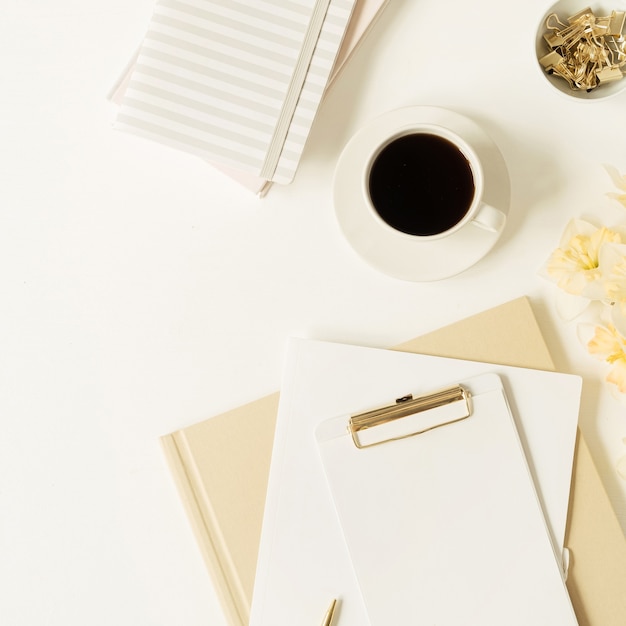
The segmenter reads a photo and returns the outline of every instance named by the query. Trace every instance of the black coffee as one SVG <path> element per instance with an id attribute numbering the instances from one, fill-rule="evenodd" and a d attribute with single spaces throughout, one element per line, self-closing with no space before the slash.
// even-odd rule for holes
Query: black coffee
<path id="1" fill-rule="evenodd" d="M 399 137 L 388 144 L 373 161 L 369 176 L 369 193 L 373 206 L 384 221 L 397 230 L 413 235 L 424 236 L 442 233 L 453 227 L 464 217 L 471 205 L 475 189 L 471 167 L 464 154 L 451 142 L 437 135 L 426 133 L 415 133 Z"/>

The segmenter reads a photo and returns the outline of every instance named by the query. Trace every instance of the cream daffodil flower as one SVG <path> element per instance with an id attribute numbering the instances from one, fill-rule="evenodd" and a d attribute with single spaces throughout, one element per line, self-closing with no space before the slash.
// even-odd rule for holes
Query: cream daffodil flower
<path id="1" fill-rule="evenodd" d="M 626 404 L 626 229 L 624 223 L 613 227 L 597 226 L 584 220 L 572 219 L 564 230 L 559 244 L 542 268 L 542 274 L 557 284 L 560 289 L 556 295 L 556 309 L 562 319 L 570 321 L 582 315 L 599 316 L 594 323 L 578 323 L 577 328 L 578 336 L 589 352 L 609 364 L 609 371 L 606 377 L 616 399 Z M 622 175 L 615 167 L 604 165 L 619 193 L 608 193 L 626 209 L 626 175 Z M 626 472 L 626 456 L 620 469 Z"/>
<path id="2" fill-rule="evenodd" d="M 611 306 L 611 316 L 614 325 L 623 336 L 626 336 L 626 244 L 607 243 L 600 251 L 599 258 L 599 266 L 602 276 L 606 297 Z"/>
<path id="3" fill-rule="evenodd" d="M 583 220 L 573 219 L 568 224 L 562 236 L 559 247 L 552 253 L 546 265 L 546 273 L 554 280 L 561 289 L 570 294 L 583 296 L 592 299 L 602 299 L 604 288 L 601 282 L 601 272 L 599 268 L 599 256 L 601 248 L 607 243 L 621 243 L 622 238 L 621 234 L 603 226 L 599 228 L 590 223 Z"/>
<path id="4" fill-rule="evenodd" d="M 611 323 L 606 326 L 596 326 L 593 338 L 588 342 L 587 347 L 590 353 L 602 358 L 612 366 L 606 378 L 608 382 L 614 384 L 621 393 L 626 393 L 626 339 L 616 329 Z"/>
<path id="5" fill-rule="evenodd" d="M 613 192 L 607 193 L 607 196 L 616 200 L 626 209 L 626 175 L 622 175 L 616 168 L 610 165 L 604 165 L 605 168 L 616 187 L 625 193 L 617 193 Z"/>
<path id="6" fill-rule="evenodd" d="M 603 246 L 599 254 L 599 267 L 602 273 L 603 277 L 606 295 L 611 302 L 626 302 L 626 244 L 610 242 Z"/>

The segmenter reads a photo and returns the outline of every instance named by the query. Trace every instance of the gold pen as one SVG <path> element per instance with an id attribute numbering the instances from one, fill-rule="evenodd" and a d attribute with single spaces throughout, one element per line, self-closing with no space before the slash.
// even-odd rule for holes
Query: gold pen
<path id="1" fill-rule="evenodd" d="M 322 626 L 331 626 L 332 621 L 336 606 L 337 600 L 333 599 L 330 606 L 327 611 L 322 622 Z"/>

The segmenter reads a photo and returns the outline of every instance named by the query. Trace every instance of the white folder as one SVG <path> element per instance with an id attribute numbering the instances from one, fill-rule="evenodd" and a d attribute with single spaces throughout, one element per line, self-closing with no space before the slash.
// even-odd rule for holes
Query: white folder
<path id="1" fill-rule="evenodd" d="M 554 547 L 499 376 L 490 372 L 417 398 L 404 396 L 384 407 L 356 415 L 345 415 L 322 422 L 316 432 L 323 464 L 371 625 L 384 626 L 391 624 L 453 626 L 462 624 L 481 626 L 524 626 L 533 625 L 568 626 L 578 624 L 564 582 L 560 558 Z"/>
<path id="2" fill-rule="evenodd" d="M 331 599 L 339 598 L 336 626 L 367 626 L 368 618 L 319 453 L 315 432 L 320 423 L 332 417 L 369 409 L 406 393 L 420 394 L 452 381 L 460 381 L 486 373 L 497 373 L 502 379 L 555 545 L 560 550 L 563 546 L 582 380 L 573 375 L 305 339 L 291 338 L 287 344 L 280 398 L 249 626 L 289 626 L 319 622 Z"/>

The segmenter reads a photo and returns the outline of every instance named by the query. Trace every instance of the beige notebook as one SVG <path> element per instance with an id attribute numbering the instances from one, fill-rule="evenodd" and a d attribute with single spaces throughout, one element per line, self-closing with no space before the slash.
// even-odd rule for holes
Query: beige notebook
<path id="1" fill-rule="evenodd" d="M 277 393 L 163 437 L 163 445 L 202 552 L 229 621 L 234 626 L 247 626 L 253 588 L 278 399 Z M 570 573 L 567 584 L 580 626 L 623 626 L 626 622 L 626 541 L 597 472 L 584 439 L 579 432 L 566 545 L 571 551 Z M 520 298 L 397 346 L 398 350 L 548 370 L 555 367 L 527 298 Z"/>

